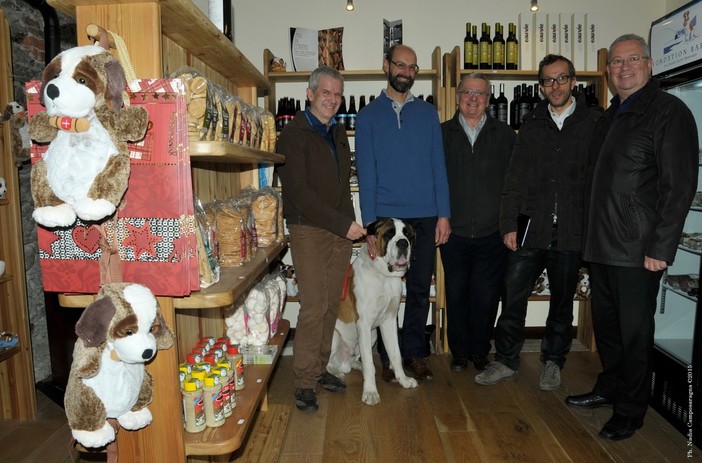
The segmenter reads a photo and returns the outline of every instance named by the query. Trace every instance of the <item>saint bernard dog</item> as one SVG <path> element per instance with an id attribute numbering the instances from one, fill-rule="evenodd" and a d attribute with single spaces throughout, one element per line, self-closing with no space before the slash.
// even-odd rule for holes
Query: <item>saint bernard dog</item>
<path id="1" fill-rule="evenodd" d="M 370 406 L 381 402 L 376 384 L 372 350 L 375 339 L 375 328 L 379 327 L 396 379 L 403 388 L 417 388 L 417 381 L 404 373 L 398 339 L 397 317 L 402 295 L 402 279 L 409 266 L 414 233 L 411 226 L 398 219 L 381 219 L 368 226 L 368 233 L 377 237 L 376 244 L 377 257 L 372 260 L 368 253 L 367 243 L 360 248 L 360 254 L 353 262 L 350 271 L 346 298 L 342 301 L 335 329 L 330 360 L 326 368 L 329 372 L 341 378 L 353 368 L 363 371 L 363 384 L 362 401 Z"/>

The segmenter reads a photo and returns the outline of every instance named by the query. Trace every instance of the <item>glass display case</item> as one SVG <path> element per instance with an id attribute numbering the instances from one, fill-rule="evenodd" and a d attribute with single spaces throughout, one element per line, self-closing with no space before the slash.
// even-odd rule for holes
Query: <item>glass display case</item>
<path id="1" fill-rule="evenodd" d="M 652 358 L 652 375 L 651 406 L 687 437 L 690 452 L 694 443 L 699 447 L 702 443 L 702 338 L 702 317 L 698 316 L 700 306 L 698 292 L 699 276 L 702 272 L 702 180 L 699 173 L 702 162 L 702 153 L 698 153 L 698 191 L 687 215 L 674 262 L 667 270 L 662 278 L 657 311 L 655 318 L 656 325 Z M 698 138 L 702 132 L 702 35 L 695 31 L 698 16 L 702 17 L 702 0 L 694 0 L 652 22 L 649 40 L 654 77 L 659 78 L 663 89 L 681 99 L 693 113 L 698 127 Z"/>

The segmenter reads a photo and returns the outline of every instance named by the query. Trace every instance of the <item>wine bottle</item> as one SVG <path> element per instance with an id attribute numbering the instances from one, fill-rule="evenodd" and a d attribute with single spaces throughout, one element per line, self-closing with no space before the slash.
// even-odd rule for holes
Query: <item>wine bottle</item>
<path id="1" fill-rule="evenodd" d="M 277 105 L 277 109 L 275 117 L 276 131 L 280 132 L 282 130 L 283 126 L 283 110 L 284 98 L 280 98 L 278 101 Z"/>
<path id="2" fill-rule="evenodd" d="M 492 69 L 492 41 L 490 38 L 490 26 L 485 23 L 482 23 L 482 33 L 479 44 L 480 54 L 480 62 L 479 69 Z"/>
<path id="3" fill-rule="evenodd" d="M 473 42 L 471 34 L 471 23 L 467 22 L 466 25 L 466 34 L 464 40 L 464 56 L 463 69 L 473 69 Z"/>
<path id="4" fill-rule="evenodd" d="M 301 110 L 300 100 L 298 99 L 297 98 L 295 105 L 295 114 Z"/>
<path id="5" fill-rule="evenodd" d="M 519 84 L 514 87 L 514 95 L 513 99 L 510 103 L 510 115 L 509 117 L 510 125 L 514 130 L 518 130 L 520 126 L 519 111 L 519 100 L 521 96 L 520 88 Z"/>
<path id="6" fill-rule="evenodd" d="M 504 63 L 505 57 L 505 42 L 502 34 L 501 27 L 500 23 L 495 23 L 495 34 L 492 43 L 492 56 L 493 62 L 492 69 L 501 70 L 505 67 Z"/>
<path id="7" fill-rule="evenodd" d="M 532 109 L 536 108 L 536 107 L 541 100 L 539 91 L 539 87 L 538 83 L 537 83 L 533 85 L 532 104 Z"/>
<path id="8" fill-rule="evenodd" d="M 360 98 L 359 102 L 359 106 L 358 110 L 359 112 L 364 108 L 366 104 L 365 95 L 361 95 Z"/>
<path id="9" fill-rule="evenodd" d="M 347 130 L 356 130 L 356 121 L 357 113 L 355 101 L 355 97 L 352 95 L 350 97 L 350 102 L 347 114 L 346 124 Z"/>
<path id="10" fill-rule="evenodd" d="M 345 96 L 342 96 L 342 101 L 339 109 L 336 114 L 336 119 L 337 123 L 345 127 L 346 127 L 347 120 L 347 116 L 346 101 Z"/>
<path id="11" fill-rule="evenodd" d="M 472 40 L 472 62 L 471 69 L 479 69 L 479 42 L 477 34 L 477 25 L 472 25 L 471 42 Z"/>
<path id="12" fill-rule="evenodd" d="M 516 25 L 513 23 L 509 23 L 509 27 L 508 36 L 506 42 L 506 69 L 510 70 L 514 70 L 518 69 L 519 57 L 519 43 L 517 39 L 516 32 Z"/>
<path id="13" fill-rule="evenodd" d="M 497 103 L 496 98 L 494 95 L 494 85 L 491 85 L 489 102 L 488 105 L 487 111 L 490 117 L 495 118 L 497 118 Z"/>
<path id="14" fill-rule="evenodd" d="M 500 83 L 500 94 L 496 100 L 497 110 L 497 119 L 502 122 L 507 123 L 508 119 L 509 106 L 508 101 L 504 93 L 505 89 L 504 83 Z"/>
<path id="15" fill-rule="evenodd" d="M 426 97 L 426 102 L 432 105 L 434 105 L 434 103 L 433 94 L 432 96 L 431 94 Z"/>
<path id="16" fill-rule="evenodd" d="M 526 84 L 522 84 L 521 93 L 522 93 L 519 102 L 519 118 L 520 126 L 524 121 L 527 115 L 531 112 L 532 108 L 532 87 Z"/>
<path id="17" fill-rule="evenodd" d="M 600 105 L 596 93 L 596 83 L 595 85 L 594 83 L 587 87 L 586 100 L 588 107 L 596 107 Z"/>
<path id="18" fill-rule="evenodd" d="M 373 101 L 374 101 L 375 97 L 374 93 L 373 95 L 372 93 L 369 97 L 369 103 Z"/>

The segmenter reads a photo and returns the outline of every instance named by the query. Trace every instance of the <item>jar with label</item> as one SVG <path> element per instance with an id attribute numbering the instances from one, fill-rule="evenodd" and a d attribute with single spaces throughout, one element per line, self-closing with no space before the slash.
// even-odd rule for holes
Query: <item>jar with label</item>
<path id="1" fill-rule="evenodd" d="M 204 408 L 202 383 L 198 380 L 193 378 L 189 378 L 184 381 L 182 387 L 183 408 L 184 418 L 184 427 L 186 431 L 192 433 L 201 432 L 206 427 L 206 421 Z"/>
<path id="2" fill-rule="evenodd" d="M 225 420 L 222 397 L 222 386 L 219 374 L 210 374 L 205 377 L 203 389 L 203 399 L 205 407 L 205 414 L 206 426 L 211 427 L 218 427 L 223 425 Z"/>
<path id="3" fill-rule="evenodd" d="M 213 373 L 220 375 L 220 380 L 222 384 L 222 398 L 224 414 L 225 418 L 231 416 L 233 408 L 231 401 L 231 395 L 234 391 L 233 386 L 233 382 L 230 384 L 230 378 L 234 376 L 228 363 L 219 363 L 213 367 Z"/>
<path id="4" fill-rule="evenodd" d="M 244 389 L 245 385 L 245 372 L 244 367 L 243 356 L 239 352 L 238 346 L 234 345 L 230 345 L 228 349 L 228 354 L 233 366 L 234 373 L 235 377 L 235 390 L 238 391 Z"/>

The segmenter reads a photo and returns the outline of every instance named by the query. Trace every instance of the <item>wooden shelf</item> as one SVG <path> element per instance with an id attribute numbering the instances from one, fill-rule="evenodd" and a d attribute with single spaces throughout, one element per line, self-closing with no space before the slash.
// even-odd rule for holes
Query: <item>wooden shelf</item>
<path id="1" fill-rule="evenodd" d="M 272 365 L 245 365 L 245 388 L 237 393 L 237 405 L 230 417 L 226 418 L 224 425 L 216 428 L 207 428 L 199 433 L 184 433 L 185 455 L 226 455 L 232 453 L 240 447 L 254 419 L 256 411 L 267 393 L 267 387 L 272 372 L 281 354 L 290 330 L 290 324 L 289 320 L 281 319 L 278 330 L 269 343 L 278 346 Z"/>
<path id="2" fill-rule="evenodd" d="M 222 269 L 219 282 L 209 287 L 193 293 L 187 297 L 173 297 L 173 305 L 175 309 L 203 309 L 230 306 L 257 281 L 258 277 L 281 252 L 287 248 L 287 240 L 277 243 L 265 248 L 259 248 L 251 261 L 239 267 Z M 77 294 L 61 293 L 59 297 L 59 303 L 62 307 L 71 308 L 83 308 L 94 301 L 94 294 Z"/>
<path id="3" fill-rule="evenodd" d="M 534 80 L 538 75 L 538 70 L 498 70 L 476 69 L 471 69 L 467 70 L 461 70 L 459 74 L 461 76 L 467 75 L 472 72 L 479 72 L 486 75 L 489 78 L 493 78 L 501 80 Z M 604 75 L 604 71 L 576 71 L 576 78 L 585 80 L 602 78 Z"/>
<path id="4" fill-rule="evenodd" d="M 259 248 L 253 259 L 240 267 L 222 269 L 219 282 L 209 287 L 193 293 L 187 297 L 173 299 L 175 309 L 200 309 L 218 307 L 225 307 L 231 305 L 257 281 L 258 277 L 279 254 L 287 248 L 287 239 L 265 248 Z"/>
<path id="5" fill-rule="evenodd" d="M 263 75 L 212 23 L 190 0 L 158 0 L 161 12 L 161 32 L 178 45 L 203 62 L 226 79 L 242 87 L 269 88 L 269 83 Z M 48 0 L 49 5 L 66 14 L 76 17 L 75 6 L 96 5 L 103 5 L 108 3 L 104 0 Z M 115 0 L 116 4 L 153 4 L 155 0 Z M 132 50 L 132 54 L 136 54 L 136 50 Z"/>
<path id="6" fill-rule="evenodd" d="M 375 80 L 382 81 L 386 81 L 387 77 L 381 68 L 377 70 L 355 70 L 351 71 L 347 70 L 340 71 L 340 74 L 344 77 L 344 81 L 371 81 Z M 292 71 L 288 72 L 270 72 L 267 74 L 269 81 L 279 83 L 307 82 L 311 74 L 310 71 Z M 424 70 L 420 69 L 419 73 L 415 76 L 415 80 L 430 80 L 438 77 L 438 71 L 431 69 Z M 266 52 L 270 53 L 267 49 Z"/>
<path id="7" fill-rule="evenodd" d="M 285 161 L 285 157 L 279 154 L 255 149 L 232 143 L 204 141 L 198 142 L 190 142 L 190 154 L 192 162 L 205 161 L 211 162 L 234 163 L 265 163 L 269 164 L 282 163 Z"/>
<path id="8" fill-rule="evenodd" d="M 14 355 L 20 352 L 20 348 L 19 344 L 9 349 L 0 349 L 0 362 L 2 362 L 8 359 Z"/>

